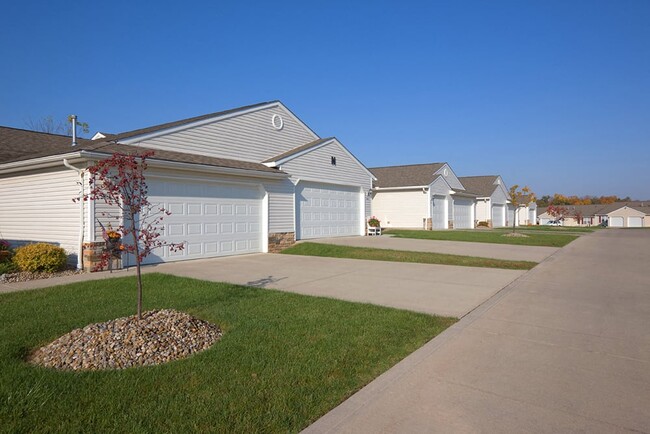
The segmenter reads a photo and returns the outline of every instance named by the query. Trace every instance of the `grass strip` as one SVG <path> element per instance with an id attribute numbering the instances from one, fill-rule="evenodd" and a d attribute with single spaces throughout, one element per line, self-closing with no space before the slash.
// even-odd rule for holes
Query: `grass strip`
<path id="1" fill-rule="evenodd" d="M 345 246 L 307 242 L 302 242 L 284 250 L 283 254 L 327 257 L 384 261 L 463 266 L 520 270 L 530 270 L 538 263 L 527 261 L 516 261 L 467 256 L 426 252 L 420 252 L 360 247 Z"/>
<path id="2" fill-rule="evenodd" d="M 189 358 L 158 366 L 99 372 L 64 372 L 34 367 L 22 361 L 28 352 L 72 330 L 89 324 L 134 314 L 136 297 L 134 277 L 99 280 L 18 293 L 0 294 L 0 418 L 3 432 L 295 432 L 304 428 L 452 324 L 457 320 L 377 306 L 301 295 L 265 289 L 210 282 L 159 274 L 145 274 L 143 280 L 145 309 L 173 308 L 220 325 L 225 335 L 212 348 Z"/>
<path id="3" fill-rule="evenodd" d="M 451 241 L 473 242 L 516 245 L 556 247 L 563 247 L 579 237 L 577 235 L 561 234 L 547 234 L 527 233 L 528 237 L 507 237 L 503 236 L 505 232 L 492 230 L 488 231 L 478 230 L 470 230 L 466 231 L 454 230 L 440 230 L 436 231 L 414 230 L 389 229 L 383 232 L 386 234 L 390 234 L 396 237 L 403 238 Z"/>

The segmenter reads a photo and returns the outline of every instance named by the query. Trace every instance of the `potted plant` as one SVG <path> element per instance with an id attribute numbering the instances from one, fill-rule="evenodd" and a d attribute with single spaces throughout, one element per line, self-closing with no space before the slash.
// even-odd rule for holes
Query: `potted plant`
<path id="1" fill-rule="evenodd" d="M 0 263 L 3 262 L 9 261 L 11 257 L 11 250 L 9 242 L 5 240 L 0 239 Z"/>
<path id="2" fill-rule="evenodd" d="M 377 217 L 373 216 L 368 220 L 368 225 L 369 227 L 378 228 L 380 227 L 380 221 Z"/>

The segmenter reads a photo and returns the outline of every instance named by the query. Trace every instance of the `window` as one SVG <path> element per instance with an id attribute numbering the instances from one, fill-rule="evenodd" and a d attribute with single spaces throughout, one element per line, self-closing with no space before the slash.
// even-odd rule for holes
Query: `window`
<path id="1" fill-rule="evenodd" d="M 336 157 L 332 156 L 331 157 L 331 165 L 336 166 L 337 162 L 336 164 Z"/>

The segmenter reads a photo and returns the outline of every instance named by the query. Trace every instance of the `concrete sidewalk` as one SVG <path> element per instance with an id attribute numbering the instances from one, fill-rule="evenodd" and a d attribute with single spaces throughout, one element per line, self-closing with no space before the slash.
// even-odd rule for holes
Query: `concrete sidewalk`
<path id="1" fill-rule="evenodd" d="M 643 432 L 650 431 L 650 272 L 650 230 L 604 230 L 579 238 L 519 279 L 305 430 L 310 433 L 409 432 Z"/>
<path id="2" fill-rule="evenodd" d="M 439 253 L 509 260 L 518 260 L 540 262 L 560 249 L 552 247 L 528 246 L 467 242 L 399 238 L 386 235 L 380 236 L 326 238 L 310 240 L 314 242 L 347 246 L 364 247 L 412 251 Z"/>

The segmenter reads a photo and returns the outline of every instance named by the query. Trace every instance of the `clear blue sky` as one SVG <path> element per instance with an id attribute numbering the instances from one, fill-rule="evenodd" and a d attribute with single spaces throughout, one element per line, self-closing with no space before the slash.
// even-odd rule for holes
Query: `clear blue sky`
<path id="1" fill-rule="evenodd" d="M 529 184 L 538 195 L 555 193 L 629 196 L 650 200 L 650 0 L 594 0 L 369 2 L 228 1 L 193 2 L 163 1 L 54 2 L 29 0 L 3 4 L 0 50 L 0 125 L 26 128 L 26 120 L 75 113 L 95 131 L 119 132 L 268 100 L 280 99 L 322 137 L 336 135 L 367 167 L 447 161 L 459 175 L 502 174 L 507 184 Z"/>

